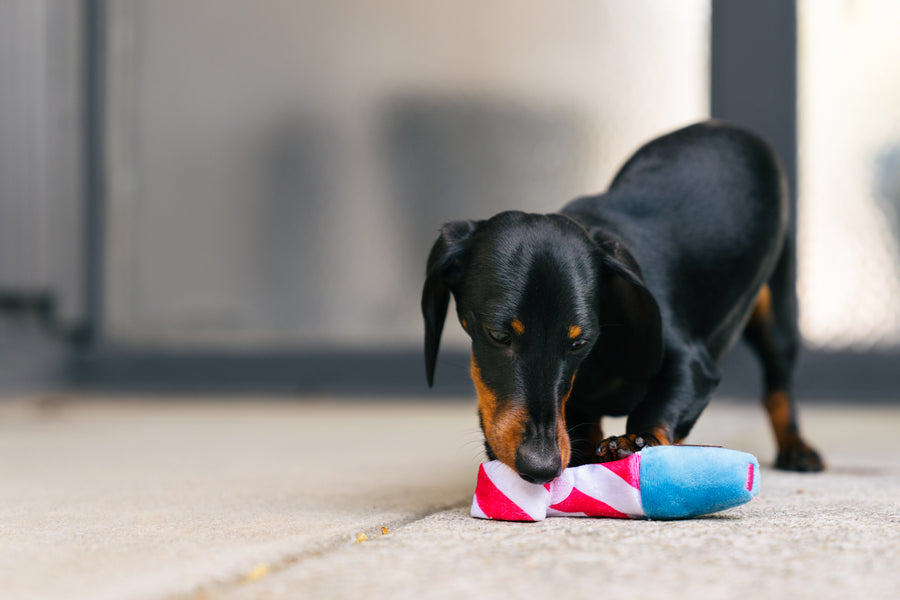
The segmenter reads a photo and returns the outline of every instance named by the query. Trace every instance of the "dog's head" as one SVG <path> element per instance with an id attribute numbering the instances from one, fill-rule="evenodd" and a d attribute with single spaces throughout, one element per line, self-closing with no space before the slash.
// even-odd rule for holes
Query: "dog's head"
<path id="1" fill-rule="evenodd" d="M 583 226 L 562 215 L 538 215 L 507 211 L 483 222 L 463 221 L 445 224 L 430 253 L 422 298 L 422 308 L 425 324 L 425 349 L 428 383 L 432 384 L 437 353 L 451 293 L 455 299 L 459 321 L 472 340 L 471 373 L 478 397 L 479 414 L 488 456 L 502 461 L 530 482 L 543 483 L 555 478 L 570 461 L 570 448 L 564 410 L 579 368 L 589 356 L 603 359 L 598 366 L 614 377 L 646 381 L 658 369 L 662 353 L 660 317 L 656 302 L 642 282 L 636 263 L 618 244 L 600 244 Z"/>

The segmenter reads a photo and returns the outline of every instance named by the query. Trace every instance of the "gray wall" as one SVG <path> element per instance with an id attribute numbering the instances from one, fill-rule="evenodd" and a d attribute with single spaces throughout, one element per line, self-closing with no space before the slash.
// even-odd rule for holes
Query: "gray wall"
<path id="1" fill-rule="evenodd" d="M 507 208 L 551 212 L 576 195 L 601 190 L 628 152 L 651 136 L 708 114 L 708 2 L 671 3 L 662 1 L 553 4 L 512 1 L 427 3 L 405 0 L 314 2 L 191 2 L 158 0 L 110 2 L 106 10 L 105 206 L 103 336 L 112 343 L 154 348 L 414 348 L 421 338 L 418 303 L 425 256 L 442 221 L 458 218 L 479 218 Z M 461 346 L 463 337 L 451 326 L 447 343 Z"/>

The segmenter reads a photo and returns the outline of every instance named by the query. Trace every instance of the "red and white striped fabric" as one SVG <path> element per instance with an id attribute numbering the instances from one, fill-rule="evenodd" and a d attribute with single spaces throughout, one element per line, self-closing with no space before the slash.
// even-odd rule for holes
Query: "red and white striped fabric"
<path id="1" fill-rule="evenodd" d="M 640 488 L 640 454 L 636 453 L 627 458 L 609 463 L 591 464 L 565 469 L 560 477 L 545 485 L 530 484 L 521 479 L 515 471 L 499 461 L 490 461 L 480 465 L 471 512 L 472 517 L 516 521 L 539 521 L 549 516 L 578 516 L 624 518 L 644 518 Z"/>

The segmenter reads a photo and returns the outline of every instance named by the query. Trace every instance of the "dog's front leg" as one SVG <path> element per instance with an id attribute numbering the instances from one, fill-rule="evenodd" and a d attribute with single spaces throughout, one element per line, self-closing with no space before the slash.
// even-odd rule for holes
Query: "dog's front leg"
<path id="1" fill-rule="evenodd" d="M 625 435 L 608 437 L 599 444 L 596 451 L 600 463 L 622 459 L 646 447 L 679 443 L 686 437 L 708 403 L 712 392 L 720 380 L 719 369 L 702 346 L 684 346 L 668 349 L 662 368 L 655 378 L 645 397 L 628 416 Z"/>

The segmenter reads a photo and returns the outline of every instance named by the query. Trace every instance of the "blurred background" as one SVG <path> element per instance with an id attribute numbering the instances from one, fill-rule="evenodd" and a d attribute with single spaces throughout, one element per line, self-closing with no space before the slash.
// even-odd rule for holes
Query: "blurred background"
<path id="1" fill-rule="evenodd" d="M 443 221 L 486 217 L 505 209 L 552 212 L 575 196 L 602 191 L 628 154 L 649 138 L 711 115 L 751 126 L 768 138 L 782 156 L 795 193 L 802 333 L 807 346 L 796 381 L 800 392 L 822 398 L 896 400 L 900 389 L 900 20 L 900 4 L 889 0 L 703 0 L 420 2 L 409 0 L 259 0 L 0 0 L 0 391 L 65 389 L 428 395 L 423 368 L 419 298 L 427 253 Z M 447 329 L 434 395 L 468 393 L 466 338 L 453 323 Z M 760 373 L 740 348 L 728 358 L 723 394 L 755 395 Z"/>

